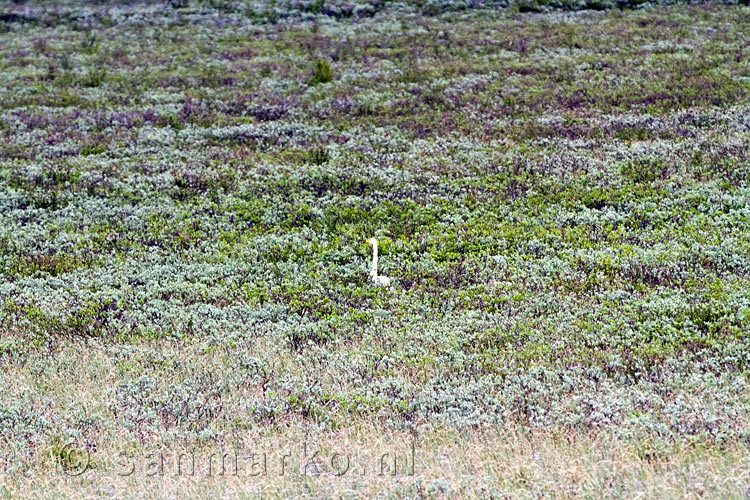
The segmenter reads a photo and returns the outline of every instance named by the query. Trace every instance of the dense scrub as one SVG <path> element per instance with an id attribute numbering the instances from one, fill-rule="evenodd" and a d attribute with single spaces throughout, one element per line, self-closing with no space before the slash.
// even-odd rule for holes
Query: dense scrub
<path id="1" fill-rule="evenodd" d="M 197 8 L 217 11 L 225 15 L 238 15 L 254 22 L 275 23 L 281 20 L 318 17 L 336 19 L 366 18 L 385 13 L 406 12 L 430 16 L 474 10 L 508 10 L 521 13 L 535 12 L 628 9 L 638 9 L 679 4 L 704 5 L 748 5 L 748 0 L 457 0 L 407 0 L 403 1 L 387 0 L 275 0 L 271 1 L 235 0 L 160 0 L 161 8 L 184 10 Z M 0 21 L 30 23 L 68 22 L 77 17 L 78 12 L 71 12 L 68 7 L 59 13 L 49 9 L 49 3 L 44 0 L 13 0 L 7 13 L 0 15 Z M 136 0 L 56 0 L 55 5 L 71 6 L 76 4 L 94 7 L 107 6 L 113 7 L 142 5 L 147 2 Z M 46 6 L 43 16 L 31 15 L 16 6 Z M 102 12 L 87 12 L 97 18 Z M 102 18 L 107 19 L 106 13 Z"/>
<path id="2" fill-rule="evenodd" d="M 750 345 L 750 188 L 750 10 L 742 7 L 670 7 L 652 10 L 542 14 L 476 8 L 439 15 L 422 6 L 379 4 L 365 15 L 338 16 L 316 9 L 267 21 L 220 3 L 172 7 L 133 5 L 7 5 L 21 17 L 0 22 L 0 353 L 4 379 L 0 389 L 0 434 L 31 463 L 56 441 L 73 436 L 94 451 L 114 434 L 135 442 L 226 441 L 242 429 L 279 426 L 290 420 L 334 430 L 357 418 L 389 429 L 478 428 L 489 426 L 608 433 L 652 443 L 698 440 L 709 445 L 747 442 Z M 374 289 L 367 280 L 368 236 L 381 239 L 381 266 L 396 284 L 389 290 Z"/>

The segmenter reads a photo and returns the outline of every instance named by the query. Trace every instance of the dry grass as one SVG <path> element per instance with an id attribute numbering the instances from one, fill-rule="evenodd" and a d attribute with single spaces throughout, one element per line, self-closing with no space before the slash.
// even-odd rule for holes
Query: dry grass
<path id="1" fill-rule="evenodd" d="M 398 430 L 398 424 L 360 416 L 339 424 L 318 425 L 301 417 L 288 417 L 268 425 L 229 423 L 219 436 L 191 440 L 168 431 L 139 436 L 112 424 L 112 416 L 104 422 L 84 429 L 78 438 L 56 438 L 46 442 L 32 441 L 28 449 L 2 449 L 6 464 L 0 492 L 7 498 L 331 498 L 336 497 L 453 498 L 747 498 L 750 493 L 750 454 L 745 444 L 657 440 L 651 432 L 638 437 L 610 429 L 528 433 L 519 426 L 461 431 L 450 428 L 436 428 L 428 422 L 417 423 L 409 430 Z M 106 347 L 89 346 L 85 349 L 64 348 L 42 376 L 30 365 L 4 365 L 4 393 L 17 399 L 32 391 L 48 402 L 32 410 L 51 422 L 68 415 L 112 415 L 108 403 L 122 365 L 109 356 Z M 231 395 L 225 402 L 225 411 L 239 418 L 241 395 Z M 201 357 L 206 366 L 219 363 L 220 351 Z M 193 358 L 189 349 L 182 349 L 181 358 L 186 362 Z M 167 355 L 178 348 L 165 342 L 162 353 Z M 220 469 L 220 456 L 227 454 L 224 474 Z M 397 473 L 392 475 L 395 456 Z"/>
<path id="2" fill-rule="evenodd" d="M 392 497 L 397 498 L 744 498 L 750 493 L 750 456 L 747 449 L 739 446 L 705 448 L 699 445 L 667 444 L 620 439 L 610 434 L 527 434 L 513 429 L 476 431 L 461 433 L 448 429 L 417 432 L 384 431 L 360 420 L 340 430 L 314 431 L 297 422 L 270 429 L 249 431 L 230 444 L 203 444 L 196 448 L 180 447 L 161 448 L 154 443 L 124 443 L 113 436 L 88 457 L 81 457 L 81 463 L 90 461 L 90 466 L 80 475 L 77 463 L 69 463 L 67 471 L 59 454 L 47 453 L 32 465 L 25 476 L 10 473 L 3 478 L 5 497 L 18 498 L 203 498 L 207 497 L 274 498 Z M 227 455 L 222 475 L 219 456 Z M 393 476 L 393 457 L 398 468 Z"/>

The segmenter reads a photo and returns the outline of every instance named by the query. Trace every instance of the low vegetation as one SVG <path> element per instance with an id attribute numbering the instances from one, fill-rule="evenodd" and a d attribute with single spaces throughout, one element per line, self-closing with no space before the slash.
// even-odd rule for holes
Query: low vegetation
<path id="1" fill-rule="evenodd" d="M 750 8 L 740 5 L 614 5 L 587 3 L 406 2 L 338 3 L 334 2 L 0 3 L 0 449 L 5 496 L 110 497 L 129 490 L 150 497 L 370 495 L 387 492 L 394 497 L 745 497 L 748 484 L 750 337 Z M 147 473 L 119 474 L 122 453 L 144 456 L 193 450 L 204 458 L 217 450 L 265 449 L 276 468 L 285 449 L 306 450 L 309 441 L 327 464 L 342 449 L 371 465 L 361 474 L 306 474 L 218 477 L 150 477 Z M 390 290 L 371 286 L 366 238 L 379 239 L 380 269 L 394 282 Z M 398 455 L 399 473 L 380 475 L 382 453 Z"/>

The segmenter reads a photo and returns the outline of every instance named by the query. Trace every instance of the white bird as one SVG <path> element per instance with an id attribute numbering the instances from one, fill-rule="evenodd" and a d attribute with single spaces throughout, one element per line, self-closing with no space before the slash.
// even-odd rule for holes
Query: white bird
<path id="1" fill-rule="evenodd" d="M 378 240 L 374 238 L 371 238 L 366 241 L 366 244 L 371 244 L 373 247 L 373 253 L 372 264 L 370 273 L 370 277 L 374 284 L 378 286 L 389 286 L 391 281 L 389 277 L 381 275 L 382 276 L 378 276 L 377 272 L 378 252 Z"/>

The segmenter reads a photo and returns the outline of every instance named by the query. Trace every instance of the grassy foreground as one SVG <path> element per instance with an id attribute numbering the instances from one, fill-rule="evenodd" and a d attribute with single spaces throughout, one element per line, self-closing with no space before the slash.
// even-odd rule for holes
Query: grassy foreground
<path id="1" fill-rule="evenodd" d="M 515 7 L 433 9 L 419 3 L 195 2 L 169 4 L 0 2 L 0 493 L 8 497 L 130 497 L 137 498 L 338 496 L 531 498 L 556 497 L 746 498 L 750 491 L 750 12 L 747 6 L 675 6 L 635 10 L 529 13 Z M 264 474 L 251 468 L 221 475 L 209 471 L 210 457 L 225 454 L 266 459 Z M 381 240 L 381 271 L 394 280 L 391 289 L 375 289 L 366 278 L 371 235 Z M 190 452 L 197 470 L 175 470 L 174 457 Z M 151 474 L 154 454 L 166 457 L 163 473 Z"/>

